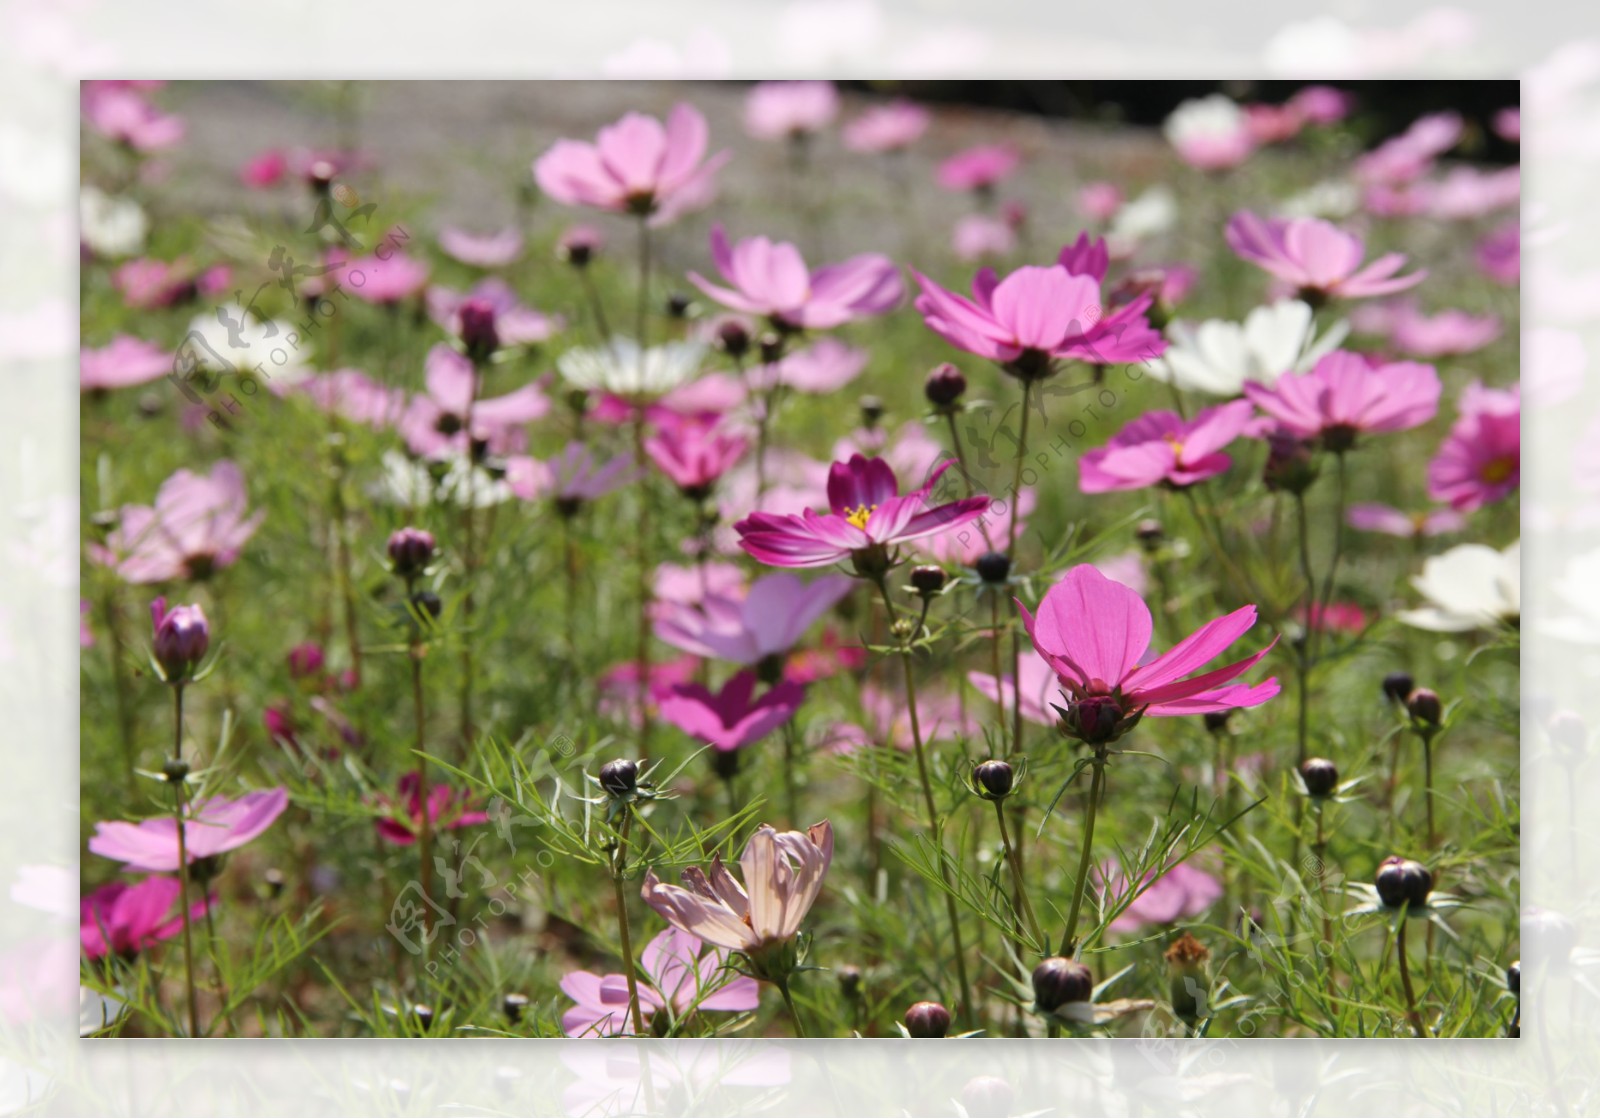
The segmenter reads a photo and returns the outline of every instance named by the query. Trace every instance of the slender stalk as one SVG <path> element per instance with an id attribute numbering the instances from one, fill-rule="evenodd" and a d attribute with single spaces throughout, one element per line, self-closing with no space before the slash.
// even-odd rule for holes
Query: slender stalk
<path id="1" fill-rule="evenodd" d="M 797 829 L 801 827 L 798 805 L 798 797 L 796 777 L 796 768 L 798 761 L 796 747 L 796 737 L 793 717 L 783 725 L 783 774 L 785 801 L 785 808 L 791 827 Z"/>
<path id="2" fill-rule="evenodd" d="M 343 437 L 338 430 L 338 418 L 330 408 L 330 424 L 333 429 L 330 433 L 330 530 L 334 540 L 337 590 L 342 606 L 346 639 L 354 679 L 359 685 L 362 675 L 362 655 L 359 634 L 356 598 L 353 588 L 352 563 L 347 511 L 344 496 L 345 467 Z"/>
<path id="3" fill-rule="evenodd" d="M 791 993 L 789 977 L 775 982 L 783 997 L 784 1001 L 793 1021 L 796 1038 L 804 1038 L 809 1036 L 800 1013 Z"/>
<path id="4" fill-rule="evenodd" d="M 1007 531 L 1007 556 L 1015 560 L 1014 554 L 1016 531 L 1019 518 L 1015 515 L 1016 505 L 1019 501 L 1027 444 L 1031 394 L 1031 381 L 1024 380 L 1023 385 L 1022 413 L 1019 425 L 1019 433 L 1012 485 L 1009 496 L 1012 507 L 1012 515 L 1009 520 Z"/>
<path id="5" fill-rule="evenodd" d="M 629 1008 L 636 1035 L 644 1035 L 644 1025 L 638 990 L 638 984 L 632 948 L 624 885 L 624 874 L 628 837 L 632 821 L 632 807 L 627 806 L 619 833 L 619 841 L 612 863 L 612 874 L 619 932 L 619 941 L 629 996 Z"/>
<path id="6" fill-rule="evenodd" d="M 640 683 L 638 701 L 641 761 L 648 757 L 653 727 L 649 702 L 649 683 L 651 666 L 650 633 L 650 612 L 652 596 L 649 547 L 650 507 L 645 442 L 645 411 L 640 401 L 635 401 L 636 408 L 633 426 L 634 466 L 639 479 L 640 509 L 638 525 L 637 586 L 639 605 L 637 628 L 637 659 Z M 652 245 L 648 221 L 641 216 L 638 226 L 638 292 L 635 317 L 635 330 L 640 356 L 640 386 L 642 391 L 647 348 L 648 305 L 652 254 Z"/>
<path id="7" fill-rule="evenodd" d="M 1434 735 L 1424 731 L 1420 736 L 1423 744 L 1425 803 L 1427 834 L 1427 846 L 1431 849 L 1437 845 L 1437 832 L 1435 826 L 1433 782 L 1432 747 Z"/>
<path id="8" fill-rule="evenodd" d="M 597 288 L 591 275 L 589 266 L 585 265 L 576 269 L 594 318 L 594 323 L 598 339 L 603 344 L 608 343 L 612 335 Z"/>
<path id="9" fill-rule="evenodd" d="M 1409 914 L 1401 912 L 1396 940 L 1398 967 L 1403 990 L 1406 998 L 1408 1019 L 1417 1036 L 1424 1038 L 1430 1036 L 1425 1024 L 1418 1011 L 1407 959 L 1406 942 L 1406 931 Z"/>
<path id="10" fill-rule="evenodd" d="M 1333 548 L 1329 565 L 1325 577 L 1321 599 L 1321 614 L 1314 627 L 1310 609 L 1307 616 L 1308 638 L 1314 633 L 1317 644 L 1314 654 L 1321 654 L 1321 633 L 1325 626 L 1327 612 L 1332 603 L 1336 574 L 1342 558 L 1344 543 L 1344 526 L 1347 492 L 1346 453 L 1336 453 L 1336 495 Z"/>
<path id="11" fill-rule="evenodd" d="M 1106 756 L 1102 748 L 1097 753 L 1092 763 L 1093 769 L 1087 812 L 1083 845 L 1066 929 L 1061 943 L 1060 955 L 1072 957 L 1077 947 L 1076 931 L 1083 899 L 1085 895 L 1098 807 L 1104 788 L 1104 767 L 1106 763 Z"/>
<path id="12" fill-rule="evenodd" d="M 910 649 L 903 644 L 900 651 L 915 758 L 932 841 L 940 862 L 941 876 L 947 887 L 953 886 L 944 858 L 942 835 L 920 725 Z M 967 968 L 957 906 L 953 893 L 948 888 L 944 892 L 948 919 L 950 923 L 959 985 L 962 995 L 962 1013 L 970 1028 L 975 1023 L 976 1015 Z M 897 615 L 884 578 L 880 575 L 876 582 L 889 613 L 892 633 Z"/>
<path id="13" fill-rule="evenodd" d="M 425 697 L 423 683 L 423 658 L 425 650 L 419 638 L 415 640 L 410 651 L 414 726 L 414 750 L 416 757 L 418 778 L 417 789 L 420 819 L 418 825 L 419 880 L 424 902 L 422 907 L 423 937 L 423 967 L 428 966 L 432 936 L 431 890 L 432 862 L 432 825 L 429 803 L 428 777 L 425 750 Z"/>
<path id="14" fill-rule="evenodd" d="M 569 660 L 575 667 L 577 662 L 576 610 L 578 583 L 577 552 L 573 529 L 573 517 L 562 516 L 564 561 L 566 592 L 564 607 L 565 615 L 565 631 Z"/>
<path id="15" fill-rule="evenodd" d="M 482 368 L 475 362 L 472 369 L 471 389 L 464 417 L 464 435 L 466 442 L 465 466 L 466 470 L 465 500 L 462 507 L 463 565 L 465 587 L 462 602 L 462 629 L 460 708 L 460 758 L 464 760 L 468 756 L 473 738 L 474 633 L 473 620 L 475 606 L 474 589 L 478 564 L 476 535 L 475 496 L 476 467 L 472 436 L 472 413 Z"/>
<path id="16" fill-rule="evenodd" d="M 124 657 L 125 653 L 119 624 L 115 589 L 108 583 L 102 602 L 102 610 L 109 639 L 115 700 L 119 737 L 130 791 L 136 787 L 137 752 L 135 748 L 131 700 Z"/>
<path id="17" fill-rule="evenodd" d="M 1311 562 L 1307 514 L 1303 492 L 1295 495 L 1297 518 L 1299 554 L 1301 569 L 1306 585 L 1302 600 L 1305 605 L 1304 634 L 1296 650 L 1296 671 L 1298 687 L 1297 746 L 1297 766 L 1305 762 L 1308 749 L 1309 711 L 1309 679 L 1312 666 L 1312 646 L 1315 629 L 1313 616 L 1316 600 L 1316 581 Z"/>
<path id="18" fill-rule="evenodd" d="M 1004 743 L 1007 731 L 1007 717 L 1004 696 L 1004 679 L 1002 673 L 1002 636 L 999 613 L 999 594 L 990 594 L 991 604 L 992 641 L 991 646 L 992 672 L 995 680 L 995 699 L 1002 743 Z M 1012 753 L 1017 749 L 1014 741 L 1011 746 Z"/>
<path id="19" fill-rule="evenodd" d="M 185 795 L 183 778 L 173 782 L 175 803 L 174 816 L 178 847 L 178 868 L 185 975 L 185 992 L 190 1037 L 200 1037 L 196 987 L 194 977 L 194 960 L 190 897 L 189 893 L 190 877 L 186 842 Z M 174 707 L 174 727 L 173 762 L 182 761 L 183 713 L 183 683 L 173 685 Z"/>
<path id="20" fill-rule="evenodd" d="M 1333 947 L 1333 924 L 1327 897 L 1327 871 L 1324 808 L 1320 802 L 1313 807 L 1316 814 L 1316 836 L 1314 849 L 1318 863 L 1318 883 L 1319 901 L 1322 911 L 1323 940 L 1329 945 L 1329 954 L 1327 958 L 1326 993 L 1329 1000 L 1333 1000 L 1336 977 Z"/>
<path id="21" fill-rule="evenodd" d="M 995 807 L 1002 842 L 1005 847 L 1013 878 L 1014 889 L 1021 912 L 1019 922 L 1025 922 L 1035 944 L 1043 945 L 1045 941 L 1041 927 L 1026 891 L 1018 849 L 1011 839 L 1007 825 L 1002 801 L 996 800 Z M 1025 955 L 1025 947 L 1019 935 L 1016 942 L 1019 957 Z"/>

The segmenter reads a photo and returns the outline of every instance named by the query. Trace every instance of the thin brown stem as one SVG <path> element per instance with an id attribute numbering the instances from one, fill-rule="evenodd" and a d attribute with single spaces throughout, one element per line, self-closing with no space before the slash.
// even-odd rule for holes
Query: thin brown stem
<path id="1" fill-rule="evenodd" d="M 1406 941 L 1406 931 L 1409 913 L 1401 912 L 1396 938 L 1397 956 L 1399 973 L 1407 1005 L 1407 1017 L 1417 1037 L 1425 1038 L 1430 1035 L 1418 1010 L 1407 958 Z"/>
<path id="2" fill-rule="evenodd" d="M 1002 800 L 994 802 L 1002 842 L 1005 848 L 1013 879 L 1013 885 L 1020 911 L 1019 930 L 1023 921 L 1035 944 L 1042 946 L 1045 942 L 1042 930 L 1026 890 L 1018 848 L 1011 840 L 1006 820 Z M 1019 934 L 1016 941 L 1018 956 L 1025 957 L 1025 946 Z"/>
<path id="3" fill-rule="evenodd" d="M 612 874 L 619 932 L 619 942 L 629 996 L 629 1008 L 636 1035 L 644 1035 L 644 1027 L 625 896 L 624 875 L 628 838 L 632 820 L 632 809 L 629 805 L 624 811 L 617 849 L 613 856 Z"/>
<path id="4" fill-rule="evenodd" d="M 175 802 L 174 815 L 178 849 L 178 869 L 184 958 L 186 1003 L 190 1037 L 200 1037 L 196 986 L 194 978 L 194 959 L 190 897 L 190 874 L 186 837 L 184 776 L 172 781 Z M 182 762 L 183 712 L 183 684 L 173 685 L 174 707 L 174 727 L 173 762 Z"/>

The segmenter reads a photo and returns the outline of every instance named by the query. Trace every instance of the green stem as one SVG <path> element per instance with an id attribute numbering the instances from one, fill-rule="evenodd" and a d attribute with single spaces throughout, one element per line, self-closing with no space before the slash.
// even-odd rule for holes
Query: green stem
<path id="1" fill-rule="evenodd" d="M 1017 526 L 1019 519 L 1016 513 L 1016 507 L 1020 500 L 1020 492 L 1026 455 L 1031 395 L 1031 382 L 1024 380 L 1023 385 L 1022 414 L 1019 424 L 1019 435 L 1014 470 L 1013 483 L 1009 496 L 1011 511 L 1007 531 L 1007 556 L 1015 563 L 1014 551 Z"/>
<path id="2" fill-rule="evenodd" d="M 641 760 L 648 757 L 652 728 L 649 688 L 651 671 L 650 616 L 652 601 L 651 569 L 648 542 L 650 526 L 650 507 L 645 442 L 645 411 L 641 403 L 636 403 L 633 431 L 634 460 L 641 500 L 638 521 L 636 587 L 639 604 L 637 617 L 636 658 L 639 674 L 638 709 Z"/>
<path id="3" fill-rule="evenodd" d="M 1092 764 L 1093 769 L 1083 844 L 1067 925 L 1061 944 L 1060 955 L 1072 957 L 1077 947 L 1076 931 L 1088 877 L 1098 806 L 1104 790 L 1104 768 L 1107 758 L 1102 750 L 1098 750 Z"/>
<path id="4" fill-rule="evenodd" d="M 115 589 L 108 584 L 104 595 L 102 608 L 110 644 L 110 651 L 119 737 L 130 791 L 136 789 L 137 752 L 135 747 L 131 700 L 127 675 L 124 663 L 124 651 L 118 618 Z"/>
<path id="5" fill-rule="evenodd" d="M 619 931 L 619 939 L 629 997 L 629 1008 L 636 1035 L 644 1036 L 644 1024 L 638 990 L 638 984 L 632 948 L 624 887 L 624 872 L 629 831 L 632 820 L 632 807 L 627 806 L 619 834 L 619 843 L 613 858 L 613 868 L 612 873 Z"/>
<path id="6" fill-rule="evenodd" d="M 1298 710 L 1297 727 L 1297 766 L 1303 764 L 1307 758 L 1309 721 L 1309 679 L 1312 666 L 1313 614 L 1316 597 L 1316 581 L 1311 562 L 1307 512 L 1303 493 L 1297 493 L 1295 497 L 1297 517 L 1299 556 L 1302 573 L 1306 586 L 1302 596 L 1304 607 L 1304 631 L 1297 649 Z"/>
<path id="7" fill-rule="evenodd" d="M 1342 452 L 1336 454 L 1336 495 L 1333 548 L 1328 569 L 1325 576 L 1321 600 L 1321 609 L 1314 629 L 1310 609 L 1307 616 L 1308 637 L 1314 634 L 1317 643 L 1313 653 L 1314 658 L 1321 653 L 1322 630 L 1326 627 L 1328 609 L 1332 603 L 1336 574 L 1342 558 L 1344 543 L 1344 522 L 1347 497 L 1346 454 Z"/>
<path id="8" fill-rule="evenodd" d="M 175 802 L 174 816 L 178 848 L 178 869 L 184 958 L 186 1003 L 189 1025 L 189 1037 L 200 1037 L 196 987 L 194 977 L 194 955 L 192 943 L 191 910 L 189 890 L 190 878 L 186 839 L 184 778 L 173 782 Z M 174 733 L 173 762 L 182 762 L 183 702 L 184 684 L 173 685 L 174 707 Z"/>
<path id="9" fill-rule="evenodd" d="M 798 795 L 796 777 L 796 767 L 798 763 L 794 722 L 792 717 L 783 726 L 783 774 L 786 811 L 791 827 L 797 829 L 801 827 L 798 805 Z"/>
<path id="10" fill-rule="evenodd" d="M 431 899 L 432 851 L 432 822 L 430 816 L 427 765 L 425 750 L 425 702 L 423 682 L 423 665 L 424 648 L 419 638 L 410 649 L 414 730 L 414 746 L 418 777 L 417 792 L 420 809 L 418 827 L 419 881 L 424 903 L 422 907 L 423 935 L 423 966 L 426 971 L 431 953 L 432 926 Z"/>
<path id="11" fill-rule="evenodd" d="M 1425 1038 L 1430 1035 L 1418 1010 L 1407 959 L 1406 940 L 1406 931 L 1409 914 L 1403 911 L 1400 915 L 1396 941 L 1399 973 L 1407 1005 L 1407 1016 L 1417 1037 Z"/>
<path id="12" fill-rule="evenodd" d="M 1431 849 L 1437 845 L 1437 834 L 1435 826 L 1433 769 L 1432 760 L 1432 744 L 1434 736 L 1431 732 L 1420 732 L 1423 745 L 1425 800 L 1427 835 L 1427 846 Z"/>
<path id="13" fill-rule="evenodd" d="M 1004 814 L 1003 801 L 994 801 L 1001 837 L 1012 873 L 1014 890 L 1021 913 L 1021 920 L 1025 922 L 1034 943 L 1042 946 L 1045 942 L 1043 932 L 1025 888 L 1019 851 L 1011 839 Z M 1025 946 L 1021 940 L 1019 922 L 1019 934 L 1016 941 L 1019 956 L 1025 957 Z"/>
<path id="14" fill-rule="evenodd" d="M 784 978 L 774 984 L 778 987 L 793 1021 L 796 1038 L 804 1038 L 809 1036 L 800 1013 L 791 993 L 789 977 Z"/>

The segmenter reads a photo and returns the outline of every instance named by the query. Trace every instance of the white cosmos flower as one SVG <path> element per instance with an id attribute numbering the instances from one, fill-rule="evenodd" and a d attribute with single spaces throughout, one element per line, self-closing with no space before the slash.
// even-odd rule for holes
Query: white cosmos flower
<path id="1" fill-rule="evenodd" d="M 634 339 L 618 336 L 602 347 L 570 349 L 558 357 L 557 366 L 565 380 L 579 388 L 605 391 L 628 397 L 653 397 L 662 395 L 690 380 L 700 371 L 705 353 L 704 345 L 696 342 L 680 341 L 649 347 L 643 351 Z"/>
<path id="2" fill-rule="evenodd" d="M 274 387 L 293 385 L 311 375 L 309 346 L 296 327 L 283 320 L 264 320 L 239 305 L 230 303 L 212 309 L 194 318 L 189 325 L 189 333 L 180 347 L 180 355 L 191 358 L 204 368 L 215 372 L 249 374 Z"/>
<path id="3" fill-rule="evenodd" d="M 1350 330 L 1347 322 L 1338 321 L 1319 338 L 1314 337 L 1313 311 L 1305 302 L 1286 300 L 1253 309 L 1242 324 L 1212 319 L 1197 326 L 1175 321 L 1168 328 L 1169 347 L 1163 358 L 1148 361 L 1148 370 L 1157 380 L 1174 383 L 1181 389 L 1231 397 L 1241 393 L 1246 382 L 1254 380 L 1270 386 L 1286 371 L 1305 372 L 1341 343 Z"/>
<path id="4" fill-rule="evenodd" d="M 99 257 L 117 258 L 133 255 L 143 247 L 149 226 L 148 218 L 139 203 L 131 199 L 111 196 L 92 186 L 84 186 L 80 193 L 80 234 L 82 242 Z"/>
<path id="5" fill-rule="evenodd" d="M 382 455 L 383 477 L 369 491 L 375 499 L 387 503 L 422 509 L 435 504 L 465 506 L 470 502 L 473 508 L 485 508 L 508 501 L 514 496 L 510 486 L 503 478 L 496 478 L 481 466 L 469 467 L 466 458 L 460 455 L 433 463 L 414 459 L 397 450 L 389 450 Z"/>
<path id="6" fill-rule="evenodd" d="M 1540 632 L 1570 642 L 1589 645 L 1600 644 L 1600 549 L 1572 557 L 1567 563 L 1564 571 L 1554 584 L 1554 589 L 1565 605 L 1558 616 L 1543 619 L 1538 625 Z"/>
<path id="7" fill-rule="evenodd" d="M 1428 559 L 1412 583 L 1428 603 L 1422 608 L 1399 612 L 1400 622 L 1434 632 L 1459 632 L 1518 623 L 1520 616 L 1520 540 L 1501 551 L 1479 544 L 1465 544 Z"/>
<path id="8" fill-rule="evenodd" d="M 1178 213 L 1176 197 L 1168 187 L 1158 184 L 1147 189 L 1136 198 L 1124 204 L 1112 218 L 1107 235 L 1114 249 L 1120 253 L 1131 252 L 1140 240 L 1167 232 L 1175 225 Z"/>
<path id="9" fill-rule="evenodd" d="M 1353 182 L 1338 180 L 1324 180 L 1285 200 L 1279 207 L 1280 215 L 1288 218 L 1311 217 L 1333 220 L 1348 218 L 1358 210 L 1361 200 L 1360 190 Z"/>

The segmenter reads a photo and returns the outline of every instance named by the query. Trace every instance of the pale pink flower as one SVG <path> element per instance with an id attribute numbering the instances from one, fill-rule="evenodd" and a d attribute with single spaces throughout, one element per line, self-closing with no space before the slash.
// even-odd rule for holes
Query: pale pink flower
<path id="1" fill-rule="evenodd" d="M 816 899 L 833 856 L 833 829 L 827 820 L 804 831 L 779 832 L 763 824 L 749 841 L 739 862 L 745 879 L 743 887 L 724 867 L 719 856 L 714 856 L 708 873 L 692 867 L 682 873 L 686 888 L 661 883 L 652 870 L 647 872 L 641 893 L 645 901 L 672 925 L 717 947 L 749 954 L 758 953 L 793 939 Z"/>
<path id="2" fill-rule="evenodd" d="M 142 153 L 168 149 L 182 142 L 186 131 L 185 122 L 178 116 L 161 112 L 138 89 L 107 82 L 85 82 L 82 94 L 82 109 L 84 121 L 92 130 L 109 139 Z"/>
<path id="3" fill-rule="evenodd" d="M 654 634 L 669 645 L 703 657 L 728 661 L 743 666 L 754 666 L 771 657 L 781 657 L 796 647 L 807 630 L 852 591 L 852 579 L 840 574 L 826 575 L 807 583 L 790 573 L 773 573 L 759 578 L 743 593 L 707 594 L 696 604 L 675 604 L 657 614 Z"/>
<path id="4" fill-rule="evenodd" d="M 683 494 L 697 500 L 707 498 L 718 481 L 749 450 L 750 442 L 745 436 L 730 429 L 714 413 L 697 416 L 675 416 L 669 420 L 664 417 L 657 429 L 645 442 L 645 450 L 655 464 Z"/>
<path id="5" fill-rule="evenodd" d="M 1434 367 L 1410 361 L 1375 365 L 1360 354 L 1333 350 L 1308 373 L 1285 373 L 1270 387 L 1253 380 L 1244 385 L 1245 396 L 1285 430 L 1304 439 L 1320 439 L 1329 450 L 1346 451 L 1360 434 L 1397 432 L 1421 426 L 1436 414 L 1442 386 Z"/>
<path id="6" fill-rule="evenodd" d="M 1104 903 L 1108 908 L 1118 904 L 1132 893 L 1138 894 L 1109 926 L 1113 932 L 1135 932 L 1149 925 L 1166 925 L 1199 916 L 1222 896 L 1221 883 L 1213 876 L 1184 861 L 1162 872 L 1148 874 L 1137 884 L 1130 884 L 1121 866 L 1110 863 L 1102 865 L 1099 876 Z"/>
<path id="7" fill-rule="evenodd" d="M 1054 728 L 1060 717 L 1051 705 L 1059 690 L 1054 669 L 1032 648 L 1023 650 L 1019 658 L 1021 713 L 1025 721 Z M 998 701 L 1008 717 L 1018 692 L 1014 681 L 1018 678 L 1009 673 L 1002 674 L 998 688 L 993 674 L 971 671 L 967 677 L 973 688 L 992 702 Z"/>
<path id="8" fill-rule="evenodd" d="M 881 253 L 860 254 L 838 263 L 809 270 L 797 247 L 787 242 L 774 242 L 758 235 L 731 246 L 720 223 L 713 227 L 710 240 L 713 260 L 729 287 L 714 284 L 692 271 L 687 278 L 710 298 L 735 311 L 764 316 L 783 329 L 828 329 L 856 319 L 886 313 L 901 301 L 904 289 L 897 266 Z"/>
<path id="9" fill-rule="evenodd" d="M 747 133 L 756 139 L 779 140 L 809 135 L 822 131 L 836 118 L 839 108 L 839 100 L 836 88 L 831 81 L 767 81 L 756 84 L 747 95 L 744 108 L 744 122 Z"/>
<path id="10" fill-rule="evenodd" d="M 82 897 L 80 904 L 80 944 L 84 956 L 91 960 L 101 959 L 109 953 L 121 957 L 127 957 L 178 935 L 185 925 L 180 907 L 181 885 L 176 877 L 152 876 L 132 885 L 122 882 L 112 882 Z M 198 921 L 216 899 L 213 895 L 191 903 L 190 920 Z"/>
<path id="11" fill-rule="evenodd" d="M 952 191 L 988 192 L 1000 182 L 1010 177 L 1021 166 L 1021 154 L 1009 144 L 991 144 L 968 148 L 942 161 L 936 170 L 936 181 L 940 187 Z"/>
<path id="12" fill-rule="evenodd" d="M 1419 178 L 1431 169 L 1437 157 L 1454 147 L 1464 133 L 1464 122 L 1458 113 L 1442 112 L 1419 118 L 1406 132 L 1387 141 L 1357 159 L 1354 165 L 1355 176 L 1360 181 L 1368 183 L 1405 183 Z"/>
<path id="13" fill-rule="evenodd" d="M 90 549 L 94 559 L 115 569 L 124 580 L 138 585 L 180 579 L 201 579 L 234 562 L 265 516 L 263 511 L 248 516 L 248 500 L 241 471 L 232 461 L 220 461 L 204 476 L 180 468 L 162 484 L 153 506 L 122 506 L 117 527 L 108 534 L 105 546 Z"/>
<path id="14" fill-rule="evenodd" d="M 1390 327 L 1390 340 L 1399 351 L 1419 357 L 1428 358 L 1469 353 L 1484 347 L 1499 337 L 1502 327 L 1500 317 L 1493 315 L 1474 316 L 1462 310 L 1448 309 L 1431 316 L 1423 314 L 1415 304 L 1409 302 L 1396 309 Z"/>
<path id="15" fill-rule="evenodd" d="M 1077 205 L 1080 213 L 1092 221 L 1107 222 L 1117 213 L 1125 200 L 1123 193 L 1115 184 L 1102 181 L 1094 181 L 1086 184 L 1077 193 Z"/>
<path id="16" fill-rule="evenodd" d="M 88 392 L 135 386 L 152 381 L 173 370 L 174 356 L 172 351 L 126 334 L 118 334 L 106 346 L 96 349 L 84 348 L 80 350 L 80 391 Z"/>
<path id="17" fill-rule="evenodd" d="M 1289 102 L 1308 122 L 1321 125 L 1336 123 L 1348 116 L 1354 105 L 1354 95 L 1327 85 L 1311 85 L 1305 87 L 1292 96 Z"/>
<path id="18" fill-rule="evenodd" d="M 549 316 L 522 304 L 511 287 L 498 277 L 487 277 L 464 293 L 436 285 L 428 287 L 425 297 L 428 311 L 434 322 L 458 337 L 462 335 L 461 309 L 470 301 L 475 301 L 493 313 L 494 330 L 499 343 L 506 346 L 526 346 L 545 341 L 562 327 L 562 320 L 556 316 Z"/>
<path id="19" fill-rule="evenodd" d="M 728 950 L 714 947 L 702 955 L 700 938 L 676 928 L 668 928 L 645 945 L 639 956 L 637 986 L 641 1011 L 648 1027 L 655 1012 L 667 1010 L 675 1022 L 699 1011 L 743 1012 L 756 1009 L 759 1004 L 758 982 L 747 976 L 741 976 L 728 967 Z M 634 1034 L 627 977 L 619 972 L 601 976 L 585 970 L 569 972 L 560 981 L 561 990 L 577 1004 L 562 1013 L 562 1031 L 569 1037 L 610 1037 Z"/>
<path id="20" fill-rule="evenodd" d="M 426 264 L 390 247 L 383 250 L 389 254 L 350 259 L 344 264 L 342 290 L 362 301 L 381 305 L 398 303 L 422 291 L 430 271 Z"/>
<path id="21" fill-rule="evenodd" d="M 602 463 L 583 442 L 570 441 L 561 452 L 544 462 L 517 455 L 508 466 L 507 481 L 515 495 L 525 501 L 548 497 L 562 516 L 572 516 L 583 506 L 633 481 L 636 477 L 630 456 L 622 453 Z"/>
<path id="22" fill-rule="evenodd" d="M 1504 285 L 1515 285 L 1520 279 L 1520 227 L 1516 221 L 1510 221 L 1487 235 L 1478 242 L 1475 251 L 1475 260 L 1480 270 L 1491 279 Z"/>
<path id="23" fill-rule="evenodd" d="M 1403 538 L 1428 537 L 1459 531 L 1466 526 L 1466 517 L 1453 509 L 1437 509 L 1411 514 L 1381 503 L 1358 503 L 1351 506 L 1347 513 L 1347 523 L 1358 530 L 1376 532 Z"/>
<path id="24" fill-rule="evenodd" d="M 977 213 L 962 216 L 953 227 L 951 238 L 952 251 L 959 260 L 970 262 L 992 257 L 1001 258 L 1010 255 L 1017 247 L 1016 233 L 1010 223 L 987 214 Z"/>
<path id="25" fill-rule="evenodd" d="M 1294 288 L 1303 297 L 1357 298 L 1388 294 L 1414 286 L 1427 276 L 1424 270 L 1400 278 L 1395 275 L 1407 263 L 1404 254 L 1389 253 L 1362 267 L 1365 248 L 1362 238 L 1316 218 L 1262 219 L 1248 212 L 1239 212 L 1229 220 L 1225 233 L 1228 244 L 1239 257 L 1252 263 Z"/>
<path id="26" fill-rule="evenodd" d="M 334 413 L 350 421 L 381 429 L 395 424 L 405 412 L 407 402 L 402 390 L 382 385 L 357 369 L 341 369 L 322 375 L 310 377 L 293 385 L 292 391 L 305 394 L 322 410 Z"/>
<path id="27" fill-rule="evenodd" d="M 1087 494 L 1139 489 L 1161 484 L 1179 489 L 1227 472 L 1233 459 L 1222 450 L 1246 432 L 1255 412 L 1250 401 L 1234 401 L 1202 410 L 1188 421 L 1175 412 L 1154 409 L 1126 425 L 1105 447 L 1083 453 L 1079 461 L 1079 488 Z"/>
<path id="28" fill-rule="evenodd" d="M 520 232 L 512 226 L 486 234 L 477 234 L 455 226 L 447 226 L 439 231 L 438 240 L 443 251 L 460 262 L 483 269 L 500 268 L 514 261 L 523 251 L 523 238 Z"/>
<path id="29" fill-rule="evenodd" d="M 836 391 L 852 381 L 864 370 L 869 359 L 868 351 L 825 335 L 804 348 L 787 355 L 773 365 L 753 364 L 745 370 L 744 379 L 750 388 L 759 391 L 767 391 L 781 384 L 785 390 L 813 394 L 826 394 Z"/>
<path id="30" fill-rule="evenodd" d="M 878 153 L 900 151 L 910 146 L 926 132 L 932 118 L 929 110 L 903 97 L 887 103 L 870 107 L 843 128 L 843 142 L 849 150 L 866 153 Z"/>
<path id="31" fill-rule="evenodd" d="M 548 413 L 551 404 L 537 381 L 498 398 L 478 399 L 481 376 L 467 357 L 444 343 L 434 344 L 425 358 L 425 392 L 414 397 L 396 426 L 413 452 L 421 456 L 440 457 L 452 452 L 466 452 L 472 439 L 486 440 L 492 453 L 503 454 L 521 450 L 524 426 Z"/>
<path id="32" fill-rule="evenodd" d="M 842 722 L 834 725 L 827 750 L 833 753 L 847 753 L 874 746 L 890 747 L 903 751 L 913 751 L 914 743 L 909 708 L 902 693 L 887 691 L 867 682 L 860 690 L 860 702 L 866 722 L 865 726 Z M 918 727 L 924 743 L 981 735 L 982 727 L 977 711 L 963 707 L 958 696 L 924 687 L 918 689 L 917 705 Z"/>
<path id="33" fill-rule="evenodd" d="M 184 826 L 185 853 L 189 862 L 209 858 L 239 848 L 264 832 L 288 806 L 288 790 L 278 787 L 245 794 L 235 801 L 218 796 L 198 801 L 190 807 Z M 137 823 L 115 821 L 99 822 L 88 844 L 89 852 L 124 863 L 127 870 L 143 873 L 170 873 L 179 869 L 177 822 L 170 816 L 160 816 Z"/>

